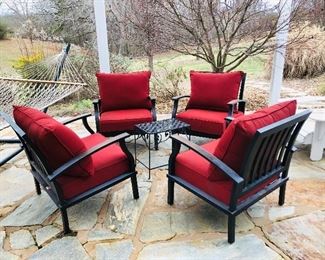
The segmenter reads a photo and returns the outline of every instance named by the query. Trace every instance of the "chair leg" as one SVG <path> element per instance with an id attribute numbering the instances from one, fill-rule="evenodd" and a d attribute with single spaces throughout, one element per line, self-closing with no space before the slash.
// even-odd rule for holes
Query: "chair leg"
<path id="1" fill-rule="evenodd" d="M 35 188 L 36 188 L 36 192 L 39 196 L 41 194 L 41 190 L 40 185 L 36 178 L 34 178 Z"/>
<path id="2" fill-rule="evenodd" d="M 64 230 L 64 234 L 72 233 L 71 232 L 71 231 L 69 227 L 69 222 L 67 213 L 67 209 L 66 208 L 62 208 L 60 209 L 61 213 L 63 226 Z"/>
<path id="3" fill-rule="evenodd" d="M 280 187 L 279 195 L 279 199 L 278 203 L 281 207 L 284 203 L 285 201 L 285 199 L 286 183 L 284 184 Z"/>
<path id="4" fill-rule="evenodd" d="M 171 181 L 169 178 L 168 181 L 168 190 L 167 201 L 169 205 L 173 205 L 174 201 L 174 181 Z"/>
<path id="5" fill-rule="evenodd" d="M 158 150 L 158 143 L 159 139 L 158 134 L 154 134 L 154 144 L 155 150 Z"/>
<path id="6" fill-rule="evenodd" d="M 138 199 L 139 197 L 138 186 L 137 182 L 137 178 L 135 174 L 131 176 L 131 180 L 132 186 L 133 195 L 134 199 Z"/>
<path id="7" fill-rule="evenodd" d="M 229 215 L 228 218 L 228 243 L 232 244 L 235 240 L 235 216 Z"/>

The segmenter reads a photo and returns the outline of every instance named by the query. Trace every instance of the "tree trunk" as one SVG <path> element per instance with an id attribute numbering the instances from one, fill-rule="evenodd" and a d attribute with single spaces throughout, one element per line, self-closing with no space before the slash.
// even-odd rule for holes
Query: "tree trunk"
<path id="1" fill-rule="evenodd" d="M 219 67 L 215 64 L 214 63 L 210 63 L 211 67 L 213 72 L 218 73 L 222 73 L 224 71 L 224 67 Z"/>
<path id="2" fill-rule="evenodd" d="M 148 66 L 150 71 L 153 72 L 154 68 L 153 61 L 153 55 L 152 54 L 148 54 Z"/>
<path id="3" fill-rule="evenodd" d="M 198 45 L 197 44 L 196 53 L 199 54 L 200 46 Z M 196 58 L 196 60 L 199 60 L 200 59 L 197 55 Z"/>

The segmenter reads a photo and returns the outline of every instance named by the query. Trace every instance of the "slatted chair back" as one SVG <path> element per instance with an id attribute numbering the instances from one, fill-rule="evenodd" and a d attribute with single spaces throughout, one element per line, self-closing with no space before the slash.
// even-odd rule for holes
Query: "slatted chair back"
<path id="1" fill-rule="evenodd" d="M 303 124 L 310 114 L 312 112 L 308 110 L 292 116 L 259 129 L 254 136 L 240 170 L 240 174 L 244 179 L 244 183 L 243 188 L 239 196 L 250 191 L 260 184 L 282 173 L 281 178 L 287 177 L 287 173 L 292 154 L 292 151 L 295 140 Z"/>

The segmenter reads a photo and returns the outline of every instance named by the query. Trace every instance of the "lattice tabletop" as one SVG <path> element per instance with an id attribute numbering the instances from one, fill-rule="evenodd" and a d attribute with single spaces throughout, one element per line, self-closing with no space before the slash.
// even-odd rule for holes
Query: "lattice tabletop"
<path id="1" fill-rule="evenodd" d="M 186 123 L 173 118 L 172 119 L 168 119 L 147 123 L 143 123 L 135 125 L 136 129 L 137 129 L 143 134 L 156 134 L 164 132 L 182 131 L 190 127 L 190 125 Z"/>

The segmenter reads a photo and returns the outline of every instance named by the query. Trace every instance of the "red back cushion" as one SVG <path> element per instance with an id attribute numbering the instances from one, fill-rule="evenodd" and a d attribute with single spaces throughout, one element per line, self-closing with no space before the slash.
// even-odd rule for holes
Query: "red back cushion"
<path id="1" fill-rule="evenodd" d="M 40 151 L 52 170 L 56 169 L 60 166 L 81 153 L 86 151 L 86 147 L 80 138 L 69 128 L 55 120 L 51 117 L 40 111 L 32 108 L 20 106 L 14 106 L 14 118 L 18 126 L 22 128 L 33 143 Z M 67 171 L 66 175 L 75 176 L 86 176 L 93 175 L 94 171 L 93 163 L 91 157 L 88 157 L 76 166 Z"/>
<path id="2" fill-rule="evenodd" d="M 191 89 L 191 95 L 188 103 L 187 108 L 199 108 L 204 109 L 224 111 L 228 111 L 227 103 L 232 100 L 238 98 L 238 94 L 241 80 L 244 73 L 240 71 L 235 72 L 223 73 L 216 73 L 198 72 L 190 71 Z"/>
<path id="3" fill-rule="evenodd" d="M 151 72 L 147 71 L 143 72 L 121 73 L 97 73 L 96 75 L 99 87 L 99 92 L 101 100 L 101 112 L 107 111 L 114 110 L 137 108 L 142 108 L 151 109 L 151 102 L 149 98 L 149 83 Z"/>
<path id="4" fill-rule="evenodd" d="M 221 160 L 238 173 L 239 172 L 248 147 L 253 137 L 258 129 L 291 116 L 295 114 L 296 108 L 296 100 L 293 100 L 280 103 L 260 110 L 252 114 L 239 117 L 232 122 L 221 137 L 214 154 Z"/>

